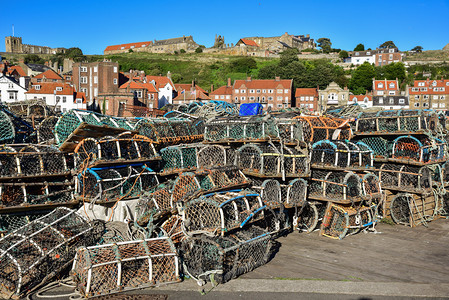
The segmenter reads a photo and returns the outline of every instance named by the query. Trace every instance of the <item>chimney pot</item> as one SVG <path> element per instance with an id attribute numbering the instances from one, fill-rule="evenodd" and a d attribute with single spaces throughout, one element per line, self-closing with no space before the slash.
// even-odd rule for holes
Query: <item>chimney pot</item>
<path id="1" fill-rule="evenodd" d="M 280 77 L 278 76 L 276 76 L 275 79 L 275 81 L 280 81 Z"/>
<path id="2" fill-rule="evenodd" d="M 231 87 L 231 78 L 228 78 L 227 85 L 229 87 Z"/>

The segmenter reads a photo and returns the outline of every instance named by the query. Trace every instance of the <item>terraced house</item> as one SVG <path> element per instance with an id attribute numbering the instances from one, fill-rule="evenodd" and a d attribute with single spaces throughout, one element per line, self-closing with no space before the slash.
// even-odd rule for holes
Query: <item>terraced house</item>
<path id="1" fill-rule="evenodd" d="M 447 110 L 449 106 L 449 80 L 432 80 L 426 79 L 428 80 L 415 80 L 413 86 L 407 88 L 410 100 L 410 107 L 420 109 L 424 109 L 431 108 L 437 110 Z"/>
<path id="2" fill-rule="evenodd" d="M 292 93 L 292 85 L 293 81 L 292 79 L 282 80 L 278 76 L 273 80 L 253 80 L 250 76 L 245 80 L 237 80 L 234 82 L 232 94 L 233 103 L 237 104 L 250 103 L 261 103 L 265 109 L 266 108 L 270 107 L 274 109 L 278 109 L 291 107 Z"/>

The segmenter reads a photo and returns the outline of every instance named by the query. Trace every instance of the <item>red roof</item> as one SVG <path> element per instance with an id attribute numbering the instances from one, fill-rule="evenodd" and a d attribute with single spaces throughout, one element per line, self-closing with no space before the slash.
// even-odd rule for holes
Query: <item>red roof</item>
<path id="1" fill-rule="evenodd" d="M 87 103 L 85 95 L 85 93 L 81 92 L 75 92 L 74 95 L 74 100 L 75 104 L 77 99 L 82 99 L 82 103 Z"/>
<path id="2" fill-rule="evenodd" d="M 409 87 L 409 94 L 412 95 L 420 95 L 424 94 L 433 95 L 433 94 L 438 95 L 444 95 L 449 94 L 449 80 L 432 80 L 426 79 L 428 80 L 416 80 L 415 79 L 413 87 Z"/>
<path id="3" fill-rule="evenodd" d="M 156 93 L 158 92 L 154 85 L 151 83 L 144 83 L 132 81 L 128 81 L 119 87 L 120 89 L 124 89 L 128 88 L 133 89 L 145 89 L 149 92 Z"/>
<path id="4" fill-rule="evenodd" d="M 295 97 L 306 96 L 314 96 L 318 97 L 318 90 L 315 88 L 297 88 L 295 92 Z"/>
<path id="5" fill-rule="evenodd" d="M 66 83 L 52 82 L 42 82 L 44 83 L 39 83 L 33 84 L 26 94 L 54 94 L 56 90 L 56 95 L 73 95 L 74 91 L 74 88 L 70 85 Z M 63 89 L 59 91 L 55 88 L 60 87 Z M 40 89 L 36 89 L 36 86 L 40 86 Z"/>
<path id="6" fill-rule="evenodd" d="M 21 66 L 16 65 L 14 66 L 10 66 L 9 69 L 11 70 L 10 73 L 12 73 L 12 69 L 13 70 L 16 70 L 21 77 L 27 76 L 27 75 Z"/>
<path id="7" fill-rule="evenodd" d="M 364 102 L 364 101 L 366 97 L 368 101 L 372 101 L 372 96 L 370 95 L 350 95 L 349 98 L 350 101 L 352 101 L 356 100 L 358 102 Z"/>
<path id="8" fill-rule="evenodd" d="M 156 88 L 161 89 L 159 88 L 163 88 L 168 84 L 169 84 L 173 87 L 172 88 L 176 90 L 176 89 L 170 78 L 169 78 L 165 76 L 155 76 L 147 75 L 146 78 L 147 82 L 149 82 L 154 81 L 155 83 Z"/>
<path id="9" fill-rule="evenodd" d="M 222 86 L 217 89 L 209 94 L 210 96 L 217 95 L 232 95 L 232 86 Z"/>
<path id="10" fill-rule="evenodd" d="M 176 84 L 174 85 L 177 91 L 179 92 L 183 90 L 188 91 L 192 90 L 192 84 Z M 197 85 L 193 85 L 194 89 L 198 90 L 206 94 L 207 93 L 204 89 Z"/>
<path id="11" fill-rule="evenodd" d="M 132 43 L 116 45 L 107 46 L 105 50 L 103 51 L 109 51 L 120 50 L 138 48 L 145 47 L 150 45 L 151 43 L 152 45 L 152 41 L 147 41 L 149 42 L 144 42 Z"/>
<path id="12" fill-rule="evenodd" d="M 178 100 L 184 100 L 188 101 L 195 100 L 211 100 L 211 98 L 199 90 L 195 90 L 197 91 L 184 91 L 184 93 L 179 93 L 177 97 L 173 99 L 173 101 Z"/>
<path id="13" fill-rule="evenodd" d="M 58 74 L 54 71 L 50 69 L 48 70 L 46 70 L 46 71 L 35 76 L 34 77 L 34 78 L 41 79 L 45 78 L 47 79 L 62 80 L 63 78 Z"/>
<path id="14" fill-rule="evenodd" d="M 375 80 L 374 83 L 374 90 L 380 91 L 384 90 L 389 91 L 398 91 L 399 89 L 399 88 L 397 80 Z M 381 84 L 381 86 L 378 85 Z M 391 88 L 390 86 L 391 84 Z"/>
<path id="15" fill-rule="evenodd" d="M 235 80 L 234 85 L 234 89 L 241 89 L 243 85 L 246 89 L 276 89 L 279 87 L 283 89 L 291 89 L 292 85 L 292 79 L 284 80 L 274 80 L 276 79 L 270 80 L 265 80 L 260 79 L 256 80 Z"/>
<path id="16" fill-rule="evenodd" d="M 255 41 L 247 39 L 242 39 L 244 38 L 240 39 L 244 44 L 248 46 L 252 46 L 259 47 L 259 46 Z"/>

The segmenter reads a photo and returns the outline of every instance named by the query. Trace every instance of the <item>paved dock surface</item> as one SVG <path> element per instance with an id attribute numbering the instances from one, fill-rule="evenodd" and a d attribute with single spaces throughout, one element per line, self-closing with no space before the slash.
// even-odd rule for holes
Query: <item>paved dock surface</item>
<path id="1" fill-rule="evenodd" d="M 376 232 L 362 233 L 337 240 L 319 236 L 317 231 L 309 234 L 293 232 L 277 240 L 281 245 L 278 252 L 269 263 L 225 284 L 219 285 L 204 296 L 199 295 L 199 286 L 192 280 L 187 280 L 181 283 L 130 292 L 126 294 L 144 294 L 150 299 L 233 299 L 254 299 L 258 300 L 289 299 L 449 299 L 449 220 L 440 219 L 429 223 L 427 227 L 422 226 L 413 228 L 397 225 L 392 225 L 381 223 L 376 226 Z M 211 287 L 209 283 L 204 289 L 209 290 Z"/>

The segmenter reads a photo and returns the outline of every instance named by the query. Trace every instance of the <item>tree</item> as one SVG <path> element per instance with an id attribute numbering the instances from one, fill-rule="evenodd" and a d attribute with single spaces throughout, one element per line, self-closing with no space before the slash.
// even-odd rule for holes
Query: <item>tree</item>
<path id="1" fill-rule="evenodd" d="M 339 57 L 343 60 L 348 57 L 349 57 L 349 55 L 347 51 L 343 50 L 339 52 Z"/>
<path id="2" fill-rule="evenodd" d="M 364 51 L 365 49 L 364 45 L 360 43 L 354 48 L 354 51 Z"/>
<path id="3" fill-rule="evenodd" d="M 331 46 L 332 44 L 329 38 L 320 38 L 317 40 L 318 44 L 318 48 L 319 46 L 324 53 L 329 53 L 331 50 Z"/>
<path id="4" fill-rule="evenodd" d="M 185 49 L 180 49 L 180 53 L 182 54 L 187 52 L 186 51 Z"/>
<path id="5" fill-rule="evenodd" d="M 280 53 L 280 61 L 279 65 L 282 66 L 286 66 L 291 63 L 295 61 L 299 61 L 298 57 L 299 51 L 297 48 L 289 48 Z"/>
<path id="6" fill-rule="evenodd" d="M 195 53 L 202 53 L 203 51 L 202 47 L 198 47 L 197 49 L 196 47 Z"/>
<path id="7" fill-rule="evenodd" d="M 63 56 L 65 58 L 69 58 L 76 62 L 79 62 L 87 60 L 87 59 L 86 55 L 85 57 L 81 49 L 77 47 L 73 47 L 68 49 L 67 49 Z"/>
<path id="8" fill-rule="evenodd" d="M 256 69 L 257 67 L 257 62 L 251 57 L 244 57 L 236 59 L 230 62 L 230 66 L 231 72 L 246 73 L 252 72 L 251 71 L 251 69 Z"/>
<path id="9" fill-rule="evenodd" d="M 42 64 L 46 62 L 40 57 L 36 54 L 27 54 L 24 59 L 24 63 L 26 64 L 31 63 L 38 64 Z"/>
<path id="10" fill-rule="evenodd" d="M 372 90 L 372 82 L 376 75 L 376 71 L 374 67 L 369 62 L 365 62 L 355 69 L 349 82 L 349 87 L 351 91 L 355 94 L 363 94 L 367 90 Z"/>
<path id="11" fill-rule="evenodd" d="M 376 79 L 382 79 L 393 80 L 398 79 L 399 82 L 402 82 L 406 77 L 406 71 L 405 66 L 402 62 L 399 62 L 395 63 L 391 63 L 387 65 L 381 67 L 377 67 L 376 70 Z"/>
<path id="12" fill-rule="evenodd" d="M 133 49 L 130 49 L 129 48 L 128 53 L 133 53 L 134 52 Z"/>
<path id="13" fill-rule="evenodd" d="M 413 51 L 420 53 L 421 51 L 422 53 L 423 47 L 422 46 L 416 46 L 412 49 L 410 50 Z"/>
<path id="14" fill-rule="evenodd" d="M 385 42 L 379 46 L 380 49 L 393 48 L 397 48 L 393 41 L 387 41 Z"/>

